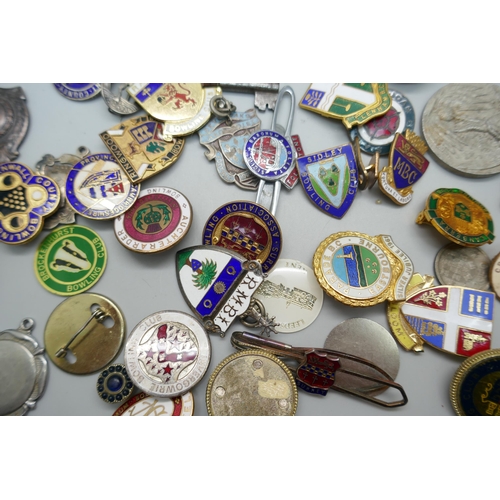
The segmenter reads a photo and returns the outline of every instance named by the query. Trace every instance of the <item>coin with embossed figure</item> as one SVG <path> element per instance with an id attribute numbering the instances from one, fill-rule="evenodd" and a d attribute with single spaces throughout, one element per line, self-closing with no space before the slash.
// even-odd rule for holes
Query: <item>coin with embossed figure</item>
<path id="1" fill-rule="evenodd" d="M 490 265 L 490 260 L 486 253 L 479 248 L 465 247 L 452 243 L 440 249 L 436 256 L 434 264 L 436 276 L 441 284 L 446 285 L 452 285 L 468 287 L 485 291 L 490 289 L 488 277 L 488 273 Z"/>
<path id="2" fill-rule="evenodd" d="M 162 398 L 150 396 L 142 392 L 133 397 L 114 412 L 112 416 L 192 416 L 194 412 L 194 399 L 192 393 L 188 392 L 180 396 L 173 398 Z"/>
<path id="3" fill-rule="evenodd" d="M 491 263 L 489 274 L 489 278 L 492 290 L 495 292 L 497 298 L 500 299 L 500 253 L 495 257 L 494 257 Z"/>
<path id="4" fill-rule="evenodd" d="M 293 375 L 284 363 L 274 356 L 265 352 L 257 350 L 248 350 L 231 355 L 223 360 L 216 368 L 210 378 L 207 388 L 206 395 L 207 411 L 210 416 L 293 416 L 296 412 L 298 401 L 297 387 Z"/>

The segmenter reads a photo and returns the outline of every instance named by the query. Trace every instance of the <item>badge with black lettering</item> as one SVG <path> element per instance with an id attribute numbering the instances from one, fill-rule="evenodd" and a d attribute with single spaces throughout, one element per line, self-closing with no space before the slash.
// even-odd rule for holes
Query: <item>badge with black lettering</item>
<path id="1" fill-rule="evenodd" d="M 405 205 L 411 201 L 413 194 L 412 187 L 421 177 L 425 172 L 430 162 L 423 156 L 428 149 L 426 143 L 420 137 L 408 129 L 404 136 L 397 133 L 391 147 L 389 159 L 389 164 L 380 172 L 378 180 L 380 190 L 398 205 Z"/>
<path id="2" fill-rule="evenodd" d="M 195 246 L 178 251 L 176 257 L 177 265 L 176 269 L 179 286 L 186 301 L 195 314 L 201 319 L 206 329 L 210 332 L 224 334 L 235 319 L 245 313 L 250 307 L 250 303 L 253 295 L 265 277 L 258 262 L 246 260 L 237 253 L 214 246 Z"/>

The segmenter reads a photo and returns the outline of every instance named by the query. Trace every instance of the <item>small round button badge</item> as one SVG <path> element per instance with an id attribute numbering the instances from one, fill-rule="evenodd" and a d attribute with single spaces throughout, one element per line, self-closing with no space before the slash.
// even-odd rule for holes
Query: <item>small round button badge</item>
<path id="1" fill-rule="evenodd" d="M 104 401 L 111 404 L 124 402 L 132 396 L 133 389 L 133 385 L 123 364 L 114 364 L 109 366 L 104 370 L 100 374 L 97 381 L 96 386 L 99 397 Z"/>

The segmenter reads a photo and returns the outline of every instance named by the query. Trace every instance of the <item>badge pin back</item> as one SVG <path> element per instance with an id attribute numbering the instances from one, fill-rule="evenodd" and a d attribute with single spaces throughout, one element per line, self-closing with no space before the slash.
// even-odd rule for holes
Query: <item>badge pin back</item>
<path id="1" fill-rule="evenodd" d="M 48 177 L 35 174 L 27 166 L 17 163 L 2 163 L 0 167 L 0 241 L 9 244 L 24 244 L 36 237 L 43 227 L 44 219 L 54 213 L 57 209 L 61 200 L 60 192 L 56 182 Z"/>
<path id="2" fill-rule="evenodd" d="M 69 99 L 75 101 L 84 101 L 92 98 L 98 95 L 101 91 L 101 84 L 97 83 L 54 83 L 55 88 L 60 94 Z"/>
<path id="3" fill-rule="evenodd" d="M 274 316 L 278 324 L 275 328 L 277 333 L 292 333 L 305 329 L 313 323 L 321 311 L 323 300 L 323 291 L 316 279 L 313 270 L 301 262 L 290 259 L 280 259 L 266 278 L 259 287 L 253 297 L 261 302 L 269 316 Z"/>
<path id="4" fill-rule="evenodd" d="M 125 363 L 128 373 L 136 387 L 151 396 L 163 398 L 180 396 L 189 391 L 200 382 L 208 368 L 211 357 L 211 345 L 207 334 L 201 323 L 195 318 L 187 314 L 176 311 L 160 311 L 145 318 L 133 329 L 128 338 L 125 351 Z"/>
<path id="5" fill-rule="evenodd" d="M 137 184 L 169 168 L 179 159 L 184 147 L 185 139 L 177 138 L 169 142 L 165 141 L 163 137 L 163 124 L 152 119 L 147 116 L 139 116 L 125 121 L 100 134 L 102 140 L 125 173 L 132 184 Z"/>
<path id="6" fill-rule="evenodd" d="M 497 299 L 500 299 L 500 253 L 492 259 L 489 271 L 489 278 L 492 289 L 496 295 Z"/>
<path id="7" fill-rule="evenodd" d="M 423 156 L 427 150 L 427 146 L 423 140 L 411 131 L 407 130 L 404 135 L 397 133 L 391 146 L 389 157 L 389 164 L 379 173 L 378 180 L 380 190 L 394 202 L 399 205 L 405 205 L 410 202 L 413 196 L 413 186 L 422 176 L 426 171 L 429 165 L 429 161 Z"/>
<path id="8" fill-rule="evenodd" d="M 122 403 L 128 400 L 132 395 L 133 389 L 133 385 L 126 371 L 125 365 L 121 364 L 114 364 L 109 366 L 99 374 L 96 385 L 97 392 L 100 398 L 104 401 L 111 404 Z"/>
<path id="9" fill-rule="evenodd" d="M 460 245 L 472 247 L 479 246 L 487 243 L 491 244 L 495 238 L 493 221 L 489 212 L 483 205 L 462 190 L 454 188 L 443 188 L 433 191 L 427 199 L 425 209 L 417 216 L 416 224 L 430 224 L 441 234 L 451 241 Z"/>
<path id="10" fill-rule="evenodd" d="M 124 316 L 116 304 L 106 297 L 92 293 L 85 293 L 70 297 L 57 306 L 51 314 L 46 324 L 44 337 L 46 351 L 53 363 L 59 368 L 69 373 L 82 375 L 99 371 L 110 364 L 119 352 L 124 339 L 126 326 Z"/>
<path id="11" fill-rule="evenodd" d="M 203 245 L 186 248 L 177 252 L 176 259 L 177 265 L 176 269 L 179 286 L 186 302 L 203 323 L 208 332 L 224 334 L 234 320 L 249 309 L 252 297 L 262 282 L 264 277 L 257 263 L 248 261 L 235 252 L 214 246 Z"/>
<path id="12" fill-rule="evenodd" d="M 346 128 L 350 129 L 356 125 L 362 125 L 368 121 L 387 112 L 391 106 L 391 97 L 388 90 L 388 85 L 384 83 L 312 83 L 299 103 L 301 108 L 314 112 L 330 118 L 341 119 Z"/>
<path id="13" fill-rule="evenodd" d="M 277 220 L 267 209 L 255 203 L 246 201 L 235 201 L 219 207 L 208 219 L 203 230 L 203 244 L 219 246 L 236 252 L 248 260 L 257 260 L 261 265 L 265 274 L 271 270 L 279 258 L 282 249 L 283 239 L 281 229 Z"/>
<path id="14" fill-rule="evenodd" d="M 141 194 L 129 210 L 115 219 L 114 224 L 115 236 L 124 247 L 139 253 L 155 253 L 167 250 L 178 244 L 187 234 L 192 224 L 192 208 L 188 199 L 181 193 L 173 188 L 163 187 L 153 187 L 142 190 Z"/>
<path id="15" fill-rule="evenodd" d="M 493 329 L 493 314 L 495 298 L 493 293 L 456 286 L 446 286 L 442 285 L 425 289 L 409 295 L 401 307 L 401 311 L 411 328 L 429 345 L 440 350 L 461 356 L 469 357 L 479 352 L 490 349 Z"/>
<path id="16" fill-rule="evenodd" d="M 285 364 L 276 357 L 263 351 L 253 350 L 247 350 L 231 355 L 223 360 L 216 368 L 212 374 L 207 385 L 206 396 L 207 411 L 209 416 L 292 416 L 296 413 L 298 402 L 298 396 L 296 384 L 293 375 Z"/>
<path id="17" fill-rule="evenodd" d="M 140 186 L 132 185 L 112 155 L 98 153 L 89 155 L 73 166 L 67 177 L 66 186 L 66 194 L 67 200 L 75 211 L 84 217 L 97 220 L 103 220 L 115 218 L 123 213 L 131 207 L 139 195 Z"/>
<path id="18" fill-rule="evenodd" d="M 16 159 L 19 155 L 18 148 L 22 142 L 28 129 L 29 121 L 29 115 L 26 103 L 26 97 L 21 87 L 17 87 L 6 89 L 0 88 L 0 116 L 2 119 L 2 123 L 0 127 L 0 163 L 11 161 Z"/>
<path id="19" fill-rule="evenodd" d="M 83 226 L 74 225 L 54 230 L 48 234 L 38 247 L 34 262 L 35 273 L 40 284 L 47 290 L 58 295 L 68 296 L 78 294 L 91 288 L 100 278 L 104 272 L 107 261 L 107 252 L 104 242 L 95 231 Z"/>
<path id="20" fill-rule="evenodd" d="M 141 392 L 133 397 L 118 408 L 113 414 L 113 416 L 190 416 L 194 415 L 194 407 L 195 403 L 192 393 L 188 392 L 180 396 L 173 398 L 169 398 L 149 396 L 147 393 Z"/>
<path id="21" fill-rule="evenodd" d="M 37 401 L 44 391 L 47 373 L 47 362 L 44 355 L 44 349 L 39 347 L 38 343 L 31 335 L 35 322 L 30 318 L 24 318 L 17 329 L 8 329 L 0 332 L 0 416 L 13 415 L 20 416 L 35 408 Z"/>
<path id="22" fill-rule="evenodd" d="M 306 193 L 316 207 L 331 216 L 339 219 L 344 216 L 352 204 L 356 195 L 358 187 L 358 168 L 352 145 L 346 144 L 337 147 L 325 150 L 298 158 L 297 163 L 301 182 Z"/>
<path id="23" fill-rule="evenodd" d="M 368 154 L 373 154 L 377 152 L 382 155 L 388 155 L 390 151 L 392 143 L 397 133 L 403 134 L 406 129 L 414 131 L 415 121 L 415 112 L 411 103 L 404 95 L 397 91 L 390 89 L 389 94 L 391 97 L 391 108 L 383 115 L 370 120 L 364 124 L 351 129 L 350 134 L 351 141 L 358 137 L 361 150 Z"/>
<path id="24" fill-rule="evenodd" d="M 413 274 L 413 265 L 409 257 L 399 248 L 395 244 L 389 235 L 381 235 L 372 237 L 360 232 L 337 232 L 329 236 L 318 246 L 313 259 L 314 271 L 319 283 L 325 292 L 339 301 L 347 305 L 357 307 L 371 306 L 387 300 L 394 301 L 406 299 L 406 288 Z"/>
<path id="25" fill-rule="evenodd" d="M 461 365 L 453 377 L 450 387 L 450 398 L 454 411 L 460 416 L 500 416 L 500 349 L 494 349 L 488 351 L 479 353 L 465 360 Z"/>

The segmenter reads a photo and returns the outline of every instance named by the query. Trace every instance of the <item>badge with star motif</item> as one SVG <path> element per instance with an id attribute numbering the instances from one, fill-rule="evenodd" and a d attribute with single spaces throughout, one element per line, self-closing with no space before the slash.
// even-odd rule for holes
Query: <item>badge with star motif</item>
<path id="1" fill-rule="evenodd" d="M 152 119 L 147 116 L 130 119 L 100 134 L 101 138 L 118 163 L 125 172 L 132 184 L 137 184 L 159 173 L 168 168 L 177 161 L 183 149 L 185 142 L 184 138 L 177 138 L 167 143 L 163 138 L 163 124 Z"/>

